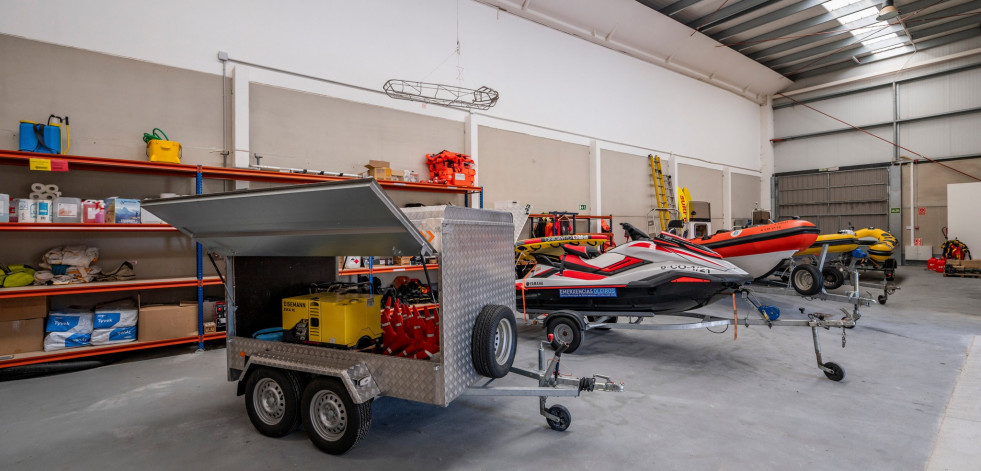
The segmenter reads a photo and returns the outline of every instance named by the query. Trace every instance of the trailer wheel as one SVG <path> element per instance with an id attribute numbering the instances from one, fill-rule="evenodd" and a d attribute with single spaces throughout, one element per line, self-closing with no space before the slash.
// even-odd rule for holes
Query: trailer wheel
<path id="1" fill-rule="evenodd" d="M 791 274 L 791 283 L 794 289 L 800 294 L 806 296 L 814 295 L 820 292 L 822 288 L 821 282 L 822 278 L 821 274 L 815 266 L 808 264 L 802 264 L 795 267 Z"/>
<path id="2" fill-rule="evenodd" d="M 546 420 L 550 428 L 556 431 L 565 431 L 571 424 L 572 419 L 571 414 L 567 408 L 561 405 L 556 404 L 547 409 L 547 412 L 559 418 L 558 421 L 548 418 Z"/>
<path id="3" fill-rule="evenodd" d="M 261 367 L 250 375 L 247 382 L 245 398 L 247 412 L 251 422 L 258 431 L 264 435 L 272 437 L 282 437 L 292 432 L 299 423 L 299 414 L 300 388 L 295 378 L 287 372 L 271 368 Z"/>
<path id="4" fill-rule="evenodd" d="M 838 288 L 844 284 L 844 275 L 841 271 L 834 267 L 826 267 L 821 271 L 824 288 L 829 290 Z"/>
<path id="5" fill-rule="evenodd" d="M 516 349 L 516 322 L 513 312 L 508 307 L 499 305 L 487 305 L 482 309 L 477 318 L 473 329 L 471 343 L 471 355 L 473 364 L 478 374 L 492 378 L 502 378 L 509 372 L 514 360 Z"/>
<path id="6" fill-rule="evenodd" d="M 309 438 L 317 448 L 329 454 L 340 455 L 357 445 L 367 434 L 370 428 L 371 416 L 370 402 L 354 404 L 343 384 L 336 378 L 320 377 L 315 379 L 305 388 L 301 402 L 302 422 Z"/>
<path id="7" fill-rule="evenodd" d="M 573 320 L 567 317 L 557 317 L 547 323 L 546 330 L 547 334 L 551 335 L 551 345 L 556 350 L 564 344 L 569 344 L 564 353 L 571 353 L 577 350 L 581 343 L 582 339 L 582 331 L 579 325 Z"/>
<path id="8" fill-rule="evenodd" d="M 823 366 L 832 370 L 831 372 L 823 371 L 827 378 L 833 381 L 841 381 L 845 376 L 845 372 L 843 368 L 839 365 L 835 363 L 831 362 L 823 363 Z"/>

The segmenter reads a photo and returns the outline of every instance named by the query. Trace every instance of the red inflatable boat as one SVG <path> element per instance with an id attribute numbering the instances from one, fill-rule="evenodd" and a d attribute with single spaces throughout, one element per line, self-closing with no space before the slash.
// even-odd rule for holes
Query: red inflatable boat
<path id="1" fill-rule="evenodd" d="M 751 227 L 734 231 L 717 233 L 709 237 L 690 239 L 694 242 L 709 248 L 723 256 L 728 261 L 747 272 L 755 279 L 768 274 L 783 260 L 790 257 L 796 252 L 809 247 L 818 237 L 819 229 L 810 222 L 802 220 L 787 220 L 776 223 Z"/>

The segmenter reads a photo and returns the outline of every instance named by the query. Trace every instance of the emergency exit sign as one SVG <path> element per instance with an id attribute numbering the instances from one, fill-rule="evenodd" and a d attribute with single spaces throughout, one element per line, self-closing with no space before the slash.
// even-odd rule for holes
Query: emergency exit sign
<path id="1" fill-rule="evenodd" d="M 584 211 L 587 209 L 587 205 L 585 204 L 580 204 L 579 206 L 579 210 Z"/>
<path id="2" fill-rule="evenodd" d="M 890 212 L 893 213 L 901 213 L 901 208 L 891 208 Z"/>

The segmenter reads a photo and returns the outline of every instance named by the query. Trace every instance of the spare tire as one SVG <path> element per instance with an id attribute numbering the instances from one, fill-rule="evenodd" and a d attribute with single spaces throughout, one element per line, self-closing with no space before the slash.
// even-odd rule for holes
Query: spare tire
<path id="1" fill-rule="evenodd" d="M 514 360 L 516 349 L 516 322 L 513 312 L 508 307 L 500 305 L 486 305 L 478 315 L 473 328 L 471 343 L 471 354 L 473 364 L 478 374 L 492 378 L 502 378 L 509 372 Z"/>

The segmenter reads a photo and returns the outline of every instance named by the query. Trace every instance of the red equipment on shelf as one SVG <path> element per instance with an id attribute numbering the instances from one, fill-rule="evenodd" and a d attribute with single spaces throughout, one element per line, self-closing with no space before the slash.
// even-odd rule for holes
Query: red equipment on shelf
<path id="1" fill-rule="evenodd" d="M 444 150 L 438 153 L 426 155 L 428 168 L 430 173 L 430 180 L 434 183 L 438 183 L 465 186 L 474 186 L 475 176 L 474 162 L 468 155 L 451 152 Z"/>

